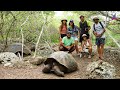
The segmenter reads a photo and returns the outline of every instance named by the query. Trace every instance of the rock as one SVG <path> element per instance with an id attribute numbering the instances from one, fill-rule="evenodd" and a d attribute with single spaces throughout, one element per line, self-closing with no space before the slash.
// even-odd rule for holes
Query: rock
<path id="1" fill-rule="evenodd" d="M 7 63 L 5 63 L 4 66 L 7 67 L 13 67 L 13 64 L 9 62 Z"/>
<path id="2" fill-rule="evenodd" d="M 102 62 L 101 64 L 101 61 L 95 61 L 97 62 L 93 62 L 88 65 L 86 70 L 87 72 L 87 74 L 88 78 L 92 79 L 96 79 L 94 78 L 99 79 L 97 78 L 102 79 L 114 79 L 116 74 L 115 73 L 115 69 L 116 71 L 115 67 L 107 62 Z"/>
<path id="3" fill-rule="evenodd" d="M 22 43 L 15 43 L 10 45 L 4 50 L 7 52 L 12 52 L 16 54 L 19 52 L 21 55 L 22 49 Z M 26 46 L 24 45 L 23 49 L 23 53 L 26 55 L 30 55 L 31 54 L 31 50 Z"/>
<path id="4" fill-rule="evenodd" d="M 35 51 L 35 45 L 32 45 L 30 48 L 31 51 Z"/>
<path id="5" fill-rule="evenodd" d="M 13 65 L 15 66 L 13 67 L 18 68 L 26 68 L 27 66 L 30 67 L 33 65 L 29 63 L 31 62 L 27 61 L 19 61 Z"/>
<path id="6" fill-rule="evenodd" d="M 106 59 L 107 60 L 116 61 L 120 62 L 120 49 L 116 48 L 108 47 L 110 48 L 105 48 L 104 51 L 104 55 Z"/>
<path id="7" fill-rule="evenodd" d="M 30 63 L 35 65 L 39 65 L 45 61 L 45 58 L 39 56 L 39 57 L 32 58 L 30 59 Z"/>
<path id="8" fill-rule="evenodd" d="M 11 62 L 13 63 L 17 61 L 18 59 L 19 61 L 19 57 L 17 57 L 14 53 L 10 52 L 2 52 L 4 53 L 0 53 L 0 60 L 4 62 L 4 63 Z"/>

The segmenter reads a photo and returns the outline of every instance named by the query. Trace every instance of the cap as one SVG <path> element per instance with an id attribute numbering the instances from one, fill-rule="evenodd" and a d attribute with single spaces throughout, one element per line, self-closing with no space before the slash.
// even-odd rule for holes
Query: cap
<path id="1" fill-rule="evenodd" d="M 88 35 L 84 34 L 83 33 L 82 37 L 86 37 L 84 36 L 88 37 L 86 36 Z"/>
<path id="2" fill-rule="evenodd" d="M 99 18 L 98 17 L 94 17 L 93 20 L 99 20 Z"/>
<path id="3" fill-rule="evenodd" d="M 68 34 L 72 34 L 69 30 L 67 33 Z"/>
<path id="4" fill-rule="evenodd" d="M 74 23 L 74 21 L 72 20 L 69 21 Z"/>

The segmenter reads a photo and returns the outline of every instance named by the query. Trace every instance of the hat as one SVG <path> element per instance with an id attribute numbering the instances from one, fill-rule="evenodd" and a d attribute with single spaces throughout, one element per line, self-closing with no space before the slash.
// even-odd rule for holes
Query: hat
<path id="1" fill-rule="evenodd" d="M 81 15 L 80 18 L 85 16 Z"/>
<path id="2" fill-rule="evenodd" d="M 67 20 L 66 19 L 62 19 L 61 22 L 66 21 L 67 23 Z"/>
<path id="3" fill-rule="evenodd" d="M 67 33 L 68 34 L 72 34 L 69 30 Z"/>
<path id="4" fill-rule="evenodd" d="M 99 18 L 98 17 L 94 17 L 93 20 L 99 20 Z"/>
<path id="5" fill-rule="evenodd" d="M 82 37 L 87 37 L 87 35 L 85 34 L 83 34 Z"/>
<path id="6" fill-rule="evenodd" d="M 74 21 L 72 20 L 69 21 L 74 23 Z"/>

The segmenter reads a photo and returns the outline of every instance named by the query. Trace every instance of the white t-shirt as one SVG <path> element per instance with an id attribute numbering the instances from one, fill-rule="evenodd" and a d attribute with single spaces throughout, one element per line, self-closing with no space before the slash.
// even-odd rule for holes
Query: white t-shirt
<path id="1" fill-rule="evenodd" d="M 104 29 L 102 28 L 102 26 L 100 25 L 100 23 L 97 24 L 95 23 L 95 30 L 94 30 L 94 23 L 92 28 L 93 31 L 95 31 L 97 34 L 101 34 L 103 32 Z M 101 36 L 101 38 L 105 38 L 105 33 Z M 105 24 L 103 22 L 101 22 L 104 28 L 105 28 Z M 96 30 L 96 31 L 95 30 Z"/>

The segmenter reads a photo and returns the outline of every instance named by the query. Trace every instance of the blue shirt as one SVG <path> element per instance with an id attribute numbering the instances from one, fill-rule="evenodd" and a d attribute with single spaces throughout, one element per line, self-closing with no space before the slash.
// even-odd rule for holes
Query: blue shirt
<path id="1" fill-rule="evenodd" d="M 71 32 L 71 36 L 74 37 L 78 35 L 78 31 L 79 31 L 77 27 L 75 25 L 73 29 L 71 26 L 68 28 L 68 32 Z"/>

